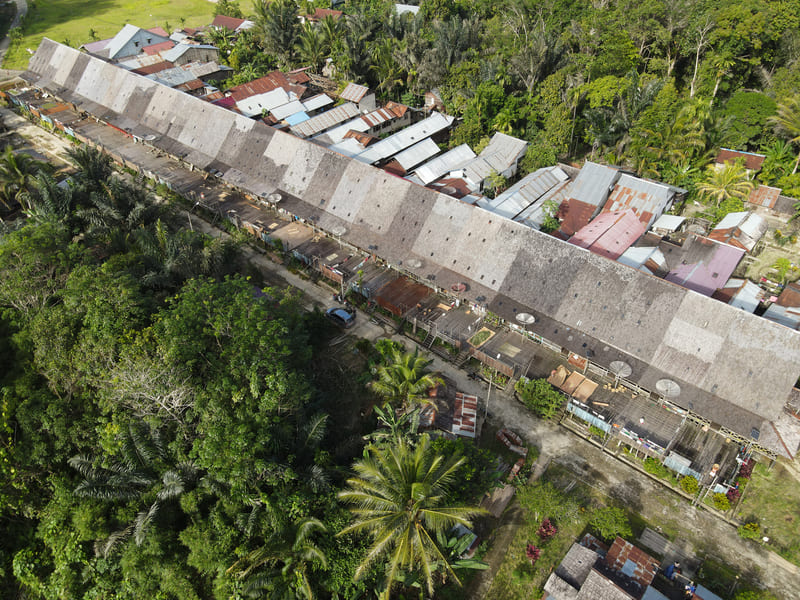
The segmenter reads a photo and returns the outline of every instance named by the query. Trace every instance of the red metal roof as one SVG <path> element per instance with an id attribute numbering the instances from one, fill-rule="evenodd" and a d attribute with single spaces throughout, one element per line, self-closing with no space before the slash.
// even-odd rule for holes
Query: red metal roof
<path id="1" fill-rule="evenodd" d="M 150 45 L 143 48 L 143 52 L 148 55 L 153 55 L 157 54 L 162 51 L 170 49 L 176 45 L 172 40 L 168 40 L 160 43 Z"/>
<path id="2" fill-rule="evenodd" d="M 152 33 L 163 37 L 168 38 L 170 34 L 164 29 L 160 27 L 156 27 L 146 30 Z"/>
<path id="3" fill-rule="evenodd" d="M 587 249 L 596 254 L 615 260 L 621 255 L 638 239 L 645 233 L 645 226 L 638 218 L 632 209 L 603 213 L 599 215 L 570 238 L 569 242 L 573 244 Z"/>
<path id="4" fill-rule="evenodd" d="M 782 189 L 763 185 L 760 185 L 752 191 L 748 199 L 749 203 L 773 209 Z"/>
<path id="5" fill-rule="evenodd" d="M 300 99 L 306 90 L 305 86 L 291 84 L 288 80 L 285 74 L 280 71 L 274 71 L 265 76 L 247 83 L 236 86 L 229 90 L 230 94 L 237 102 L 255 95 L 266 93 L 276 89 L 281 88 L 288 92 L 294 92 Z"/>
<path id="6" fill-rule="evenodd" d="M 456 393 L 452 426 L 451 430 L 453 434 L 474 438 L 476 433 L 477 409 L 477 397 L 473 395 L 469 395 L 458 392 Z"/>
<path id="7" fill-rule="evenodd" d="M 174 64 L 168 61 L 163 61 L 153 64 L 144 66 L 133 70 L 132 72 L 142 75 L 148 75 L 160 72 L 167 69 L 174 67 Z"/>
<path id="8" fill-rule="evenodd" d="M 222 15 L 217 15 L 211 23 L 211 27 L 224 28 L 234 31 L 240 26 L 244 23 L 245 19 L 234 18 Z"/>
<path id="9" fill-rule="evenodd" d="M 448 178 L 446 179 L 442 179 L 428 185 L 427 187 L 448 195 L 457 199 L 460 199 L 470 194 L 471 192 L 464 179 L 460 178 Z"/>
<path id="10" fill-rule="evenodd" d="M 721 148 L 715 160 L 716 163 L 721 164 L 728 162 L 733 162 L 737 160 L 743 159 L 745 168 L 749 170 L 757 171 L 760 170 L 765 159 L 765 155 L 764 155 Z"/>
<path id="11" fill-rule="evenodd" d="M 621 538 L 617 537 L 605 556 L 605 564 L 614 571 L 624 573 L 639 584 L 643 590 L 652 583 L 658 570 L 659 562 L 647 553 Z"/>
<path id="12" fill-rule="evenodd" d="M 231 108 L 236 105 L 236 100 L 231 96 L 226 96 L 211 102 L 214 104 L 226 108 Z"/>
<path id="13" fill-rule="evenodd" d="M 557 218 L 562 221 L 558 230 L 553 234 L 566 241 L 578 231 L 589 223 L 598 207 L 572 198 L 567 198 L 560 206 L 557 213 Z"/>

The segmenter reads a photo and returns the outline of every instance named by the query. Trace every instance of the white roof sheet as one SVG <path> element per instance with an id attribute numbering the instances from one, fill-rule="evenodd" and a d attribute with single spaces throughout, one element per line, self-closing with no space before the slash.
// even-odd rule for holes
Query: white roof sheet
<path id="1" fill-rule="evenodd" d="M 216 46 L 204 44 L 195 44 L 179 43 L 172 48 L 161 53 L 164 60 L 171 62 L 173 62 L 182 56 L 186 52 L 191 49 L 196 48 L 211 50 L 217 50 Z"/>
<path id="2" fill-rule="evenodd" d="M 328 105 L 333 104 L 333 99 L 323 93 L 324 94 L 319 94 L 308 99 L 303 101 L 303 104 L 305 111 L 313 111 Z"/>
<path id="3" fill-rule="evenodd" d="M 270 110 L 273 117 L 280 121 L 293 114 L 300 112 L 304 110 L 303 104 L 298 100 L 293 100 L 285 104 L 276 107 Z"/>
<path id="4" fill-rule="evenodd" d="M 364 151 L 364 147 L 356 138 L 346 138 L 336 144 L 329 146 L 329 149 L 333 150 L 348 157 L 353 157 Z"/>
<path id="5" fill-rule="evenodd" d="M 419 11 L 419 6 L 403 4 L 395 3 L 395 11 L 397 15 L 401 15 L 406 13 L 410 13 L 416 15 Z"/>
<path id="6" fill-rule="evenodd" d="M 268 92 L 248 97 L 236 103 L 237 108 L 246 116 L 250 117 L 261 114 L 263 110 L 271 111 L 276 108 L 297 99 L 293 92 L 288 93 L 282 88 L 277 88 Z"/>
<path id="7" fill-rule="evenodd" d="M 503 173 L 513 166 L 525 151 L 528 145 L 526 141 L 498 132 L 491 139 L 489 143 L 478 156 L 463 167 L 464 177 L 475 186 L 487 178 L 492 172 Z"/>
<path id="8" fill-rule="evenodd" d="M 432 135 L 449 127 L 455 118 L 437 112 L 433 112 L 429 117 L 405 128 L 382 140 L 370 146 L 360 154 L 355 157 L 358 161 L 371 164 L 390 157 L 420 141 Z"/>
<path id="9" fill-rule="evenodd" d="M 738 287 L 740 288 L 727 304 L 745 310 L 753 314 L 758 306 L 761 298 L 761 288 L 753 282 L 739 279 L 731 279 L 726 283 L 725 288 Z"/>
<path id="10" fill-rule="evenodd" d="M 415 173 L 424 186 L 438 179 L 451 171 L 461 168 L 465 164 L 477 156 L 467 144 L 462 144 L 435 158 L 425 163 L 416 169 Z"/>
<path id="11" fill-rule="evenodd" d="M 673 232 L 676 231 L 685 220 L 685 217 L 674 215 L 663 214 L 652 224 L 652 229 L 661 229 Z"/>
<path id="12" fill-rule="evenodd" d="M 440 150 L 436 143 L 431 138 L 427 138 L 398 154 L 394 157 L 406 171 L 423 162 L 429 158 L 438 154 Z"/>
<path id="13" fill-rule="evenodd" d="M 728 229 L 739 226 L 741 222 L 745 220 L 749 212 L 743 211 L 745 212 L 738 212 L 728 213 L 717 225 L 714 229 Z"/>
<path id="14" fill-rule="evenodd" d="M 292 132 L 299 137 L 306 138 L 329 129 L 342 122 L 352 118 L 360 113 L 356 104 L 349 102 L 344 104 L 340 105 L 313 117 L 297 126 L 292 128 Z"/>

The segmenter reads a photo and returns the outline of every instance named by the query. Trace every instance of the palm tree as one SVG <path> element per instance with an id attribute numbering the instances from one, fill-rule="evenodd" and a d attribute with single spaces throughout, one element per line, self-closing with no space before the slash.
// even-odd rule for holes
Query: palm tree
<path id="1" fill-rule="evenodd" d="M 398 349 L 392 349 L 389 355 L 387 364 L 377 367 L 377 380 L 370 383 L 371 389 L 391 402 L 400 402 L 404 410 L 408 409 L 411 404 L 417 402 L 428 402 L 426 391 L 438 385 L 443 384 L 443 380 L 439 377 L 426 371 L 432 362 L 419 354 L 418 347 L 412 352 L 403 352 Z"/>
<path id="2" fill-rule="evenodd" d="M 776 132 L 780 135 L 788 139 L 789 143 L 800 146 L 800 98 L 796 95 L 778 104 L 776 115 L 768 120 L 775 128 Z M 800 154 L 799 152 L 792 171 L 792 174 L 796 173 L 800 162 Z"/>
<path id="3" fill-rule="evenodd" d="M 794 160 L 794 155 L 791 144 L 783 140 L 776 140 L 772 145 L 763 150 L 766 156 L 759 174 L 759 180 L 766 185 L 772 185 L 784 176 L 788 175 L 790 171 L 791 165 Z"/>
<path id="4" fill-rule="evenodd" d="M 294 51 L 299 31 L 298 10 L 297 4 L 292 0 L 260 0 L 253 3 L 256 14 L 255 22 L 264 42 L 266 50 L 279 58 L 285 67 L 291 66 L 294 55 Z"/>
<path id="5" fill-rule="evenodd" d="M 110 179 L 113 172 L 112 162 L 110 156 L 93 147 L 84 145 L 75 147 L 68 151 L 69 156 L 76 164 L 79 169 L 79 173 L 76 177 L 84 186 L 89 193 L 94 192 L 99 192 Z"/>
<path id="6" fill-rule="evenodd" d="M 483 514 L 482 509 L 465 506 L 447 506 L 446 499 L 448 489 L 465 458 L 456 456 L 447 458 L 432 451 L 429 436 L 423 435 L 415 448 L 403 440 L 396 444 L 384 447 L 369 446 L 365 457 L 354 465 L 356 476 L 347 480 L 348 488 L 338 493 L 339 499 L 352 506 L 355 522 L 342 530 L 338 535 L 360 532 L 368 532 L 374 540 L 365 558 L 356 570 L 355 579 L 361 578 L 371 564 L 384 556 L 387 561 L 387 584 L 382 597 L 388 598 L 393 584 L 402 573 L 418 573 L 429 594 L 433 593 L 433 572 L 438 564 L 442 564 L 444 575 L 461 584 L 445 554 L 436 541 L 436 534 L 447 532 L 457 525 L 471 526 L 470 518 Z"/>
<path id="7" fill-rule="evenodd" d="M 330 53 L 341 36 L 341 29 L 339 25 L 339 21 L 330 15 L 327 15 L 319 22 L 318 27 L 319 31 L 322 35 L 323 45 L 327 53 Z"/>
<path id="8" fill-rule="evenodd" d="M 14 204 L 18 203 L 22 204 L 32 189 L 34 178 L 41 172 L 48 169 L 49 165 L 42 161 L 37 160 L 25 153 L 14 153 L 13 148 L 8 144 L 0 155 L 0 203 L 10 210 Z M 25 208 L 31 209 L 30 205 Z"/>
<path id="9" fill-rule="evenodd" d="M 742 163 L 738 162 L 727 162 L 721 169 L 712 164 L 707 168 L 705 181 L 698 184 L 696 188 L 701 197 L 706 197 L 712 199 L 717 207 L 724 201 L 732 198 L 736 198 L 745 201 L 754 187 L 753 182 L 748 178 L 748 174 Z"/>
<path id="10" fill-rule="evenodd" d="M 320 73 L 322 65 L 327 54 L 324 35 L 316 28 L 312 24 L 307 24 L 298 38 L 296 49 L 297 53 L 302 61 L 309 64 L 315 73 Z"/>
<path id="11" fill-rule="evenodd" d="M 323 569 L 327 569 L 327 557 L 312 538 L 316 532 L 324 533 L 328 529 L 316 518 L 302 518 L 290 525 L 276 529 L 260 548 L 252 551 L 234 563 L 228 570 L 227 574 L 234 574 L 241 579 L 247 579 L 246 593 L 262 597 L 259 591 L 268 590 L 274 593 L 269 597 L 299 597 L 311 600 L 315 597 L 308 575 L 309 567 L 317 564 Z M 259 570 L 263 567 L 268 567 L 266 571 Z"/>
<path id="12" fill-rule="evenodd" d="M 104 466 L 97 466 L 99 459 L 83 456 L 74 456 L 68 463 L 85 478 L 73 492 L 77 496 L 112 501 L 138 501 L 143 506 L 132 522 L 122 529 L 111 534 L 106 540 L 95 542 L 96 554 L 106 557 L 132 535 L 136 544 L 141 545 L 165 503 L 175 500 L 201 480 L 201 471 L 191 462 L 173 463 L 167 455 L 158 431 L 140 423 L 132 423 L 122 443 L 121 460 L 109 462 Z"/>
<path id="13" fill-rule="evenodd" d="M 26 211 L 28 218 L 35 222 L 52 221 L 63 221 L 68 219 L 71 215 L 73 204 L 73 189 L 71 185 L 61 186 L 47 173 L 39 173 L 36 177 L 32 191 L 26 195 L 26 203 L 29 207 Z"/>

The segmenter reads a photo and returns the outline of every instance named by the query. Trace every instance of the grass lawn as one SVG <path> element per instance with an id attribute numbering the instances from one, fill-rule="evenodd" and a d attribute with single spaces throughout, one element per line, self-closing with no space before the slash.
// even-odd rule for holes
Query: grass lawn
<path id="1" fill-rule="evenodd" d="M 800 483 L 778 462 L 771 471 L 759 464 L 755 468 L 751 479 L 747 486 L 737 511 L 737 517 L 747 521 L 755 519 L 759 522 L 765 535 L 771 538 L 770 546 L 791 562 L 800 566 Z"/>
<path id="2" fill-rule="evenodd" d="M 185 18 L 185 25 L 195 27 L 208 24 L 213 18 L 214 5 L 207 0 L 29 0 L 29 8 L 22 30 L 23 36 L 12 43 L 4 62 L 4 68 L 26 69 L 30 55 L 27 49 L 36 50 L 43 36 L 76 47 L 91 41 L 90 30 L 94 30 L 98 40 L 114 36 L 127 22 L 145 28 L 164 27 L 168 21 L 171 28 L 181 27 L 181 17 Z"/>

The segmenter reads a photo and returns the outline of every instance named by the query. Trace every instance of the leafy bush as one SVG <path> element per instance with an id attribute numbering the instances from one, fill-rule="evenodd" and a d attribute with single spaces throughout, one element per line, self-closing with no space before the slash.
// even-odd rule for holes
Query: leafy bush
<path id="1" fill-rule="evenodd" d="M 468 502 L 478 499 L 486 492 L 497 486 L 501 476 L 496 470 L 496 458 L 490 450 L 478 448 L 474 443 L 468 442 L 461 438 L 451 440 L 441 437 L 434 439 L 430 447 L 437 453 L 445 456 L 462 455 L 466 460 L 459 470 L 459 475 L 450 487 L 450 494 L 453 499 Z"/>
<path id="2" fill-rule="evenodd" d="M 632 534 L 632 530 L 626 514 L 622 509 L 614 507 L 607 507 L 595 511 L 590 520 L 589 524 L 593 531 L 601 538 L 609 541 L 618 536 L 623 537 L 630 537 Z"/>
<path id="3" fill-rule="evenodd" d="M 729 488 L 726 494 L 726 496 L 730 504 L 735 504 L 738 500 L 741 495 L 741 491 L 737 488 Z"/>
<path id="4" fill-rule="evenodd" d="M 537 561 L 541 554 L 541 550 L 532 543 L 528 543 L 526 547 L 526 556 L 530 561 L 532 565 Z"/>
<path id="5" fill-rule="evenodd" d="M 756 590 L 747 589 L 738 591 L 733 600 L 778 600 L 775 596 L 768 591 L 764 590 Z"/>
<path id="6" fill-rule="evenodd" d="M 589 429 L 590 434 L 599 437 L 605 437 L 606 433 L 601 429 L 597 426 L 591 425 Z"/>
<path id="7" fill-rule="evenodd" d="M 739 477 L 746 479 L 750 479 L 755 464 L 752 458 L 747 458 L 742 464 L 739 473 Z"/>
<path id="8" fill-rule="evenodd" d="M 715 493 L 713 496 L 713 505 L 717 510 L 724 511 L 728 511 L 730 508 L 730 503 L 728 498 L 726 494 L 720 493 Z"/>
<path id="9" fill-rule="evenodd" d="M 528 408 L 534 412 L 539 416 L 546 419 L 553 417 L 561 406 L 564 400 L 563 396 L 557 391 L 544 379 L 530 379 L 522 378 L 515 384 L 515 390 L 521 402 Z"/>
<path id="10" fill-rule="evenodd" d="M 556 535 L 558 531 L 557 527 L 555 526 L 549 518 L 545 518 L 542 522 L 538 530 L 537 529 L 537 534 L 541 541 L 544 542 L 550 539 Z"/>
<path id="11" fill-rule="evenodd" d="M 692 495 L 696 494 L 699 488 L 699 484 L 696 478 L 689 476 L 685 476 L 681 478 L 679 483 L 682 490 L 688 494 Z"/>
<path id="12" fill-rule="evenodd" d="M 742 539 L 761 540 L 762 534 L 759 523 L 754 521 L 750 521 L 737 528 L 737 532 Z"/>
<path id="13" fill-rule="evenodd" d="M 671 474 L 670 470 L 659 461 L 652 457 L 647 457 L 644 461 L 644 470 L 648 473 L 660 478 L 667 479 L 669 478 Z"/>

